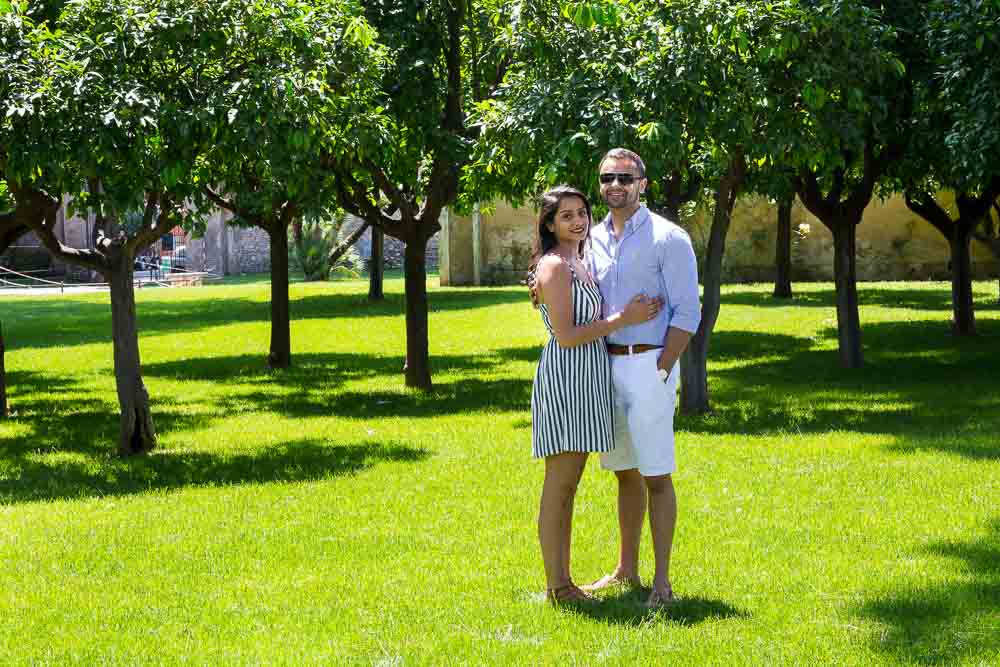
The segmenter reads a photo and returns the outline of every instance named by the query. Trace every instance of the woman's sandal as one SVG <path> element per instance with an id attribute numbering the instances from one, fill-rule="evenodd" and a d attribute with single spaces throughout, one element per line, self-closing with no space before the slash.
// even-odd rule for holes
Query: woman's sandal
<path id="1" fill-rule="evenodd" d="M 551 605 L 556 606 L 562 604 L 570 604 L 593 601 L 594 597 L 571 582 L 558 587 L 546 589 L 546 598 Z"/>

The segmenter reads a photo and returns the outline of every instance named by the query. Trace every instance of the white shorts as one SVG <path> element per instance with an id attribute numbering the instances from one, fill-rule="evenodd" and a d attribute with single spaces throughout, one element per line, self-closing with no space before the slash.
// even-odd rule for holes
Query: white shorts
<path id="1" fill-rule="evenodd" d="M 666 381 L 661 381 L 656 367 L 661 348 L 631 355 L 611 355 L 611 361 L 614 392 L 615 450 L 600 455 L 602 468 L 613 471 L 636 469 L 645 477 L 672 474 L 675 468 L 673 421 L 676 401 L 679 366 L 676 362 Z"/>

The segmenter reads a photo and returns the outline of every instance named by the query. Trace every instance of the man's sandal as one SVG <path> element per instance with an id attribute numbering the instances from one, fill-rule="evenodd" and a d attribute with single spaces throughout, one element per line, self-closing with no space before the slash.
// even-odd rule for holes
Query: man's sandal
<path id="1" fill-rule="evenodd" d="M 672 588 L 668 588 L 666 594 L 662 594 L 654 588 L 650 596 L 647 601 L 645 606 L 650 609 L 664 608 L 674 604 L 677 600 L 673 592 Z"/>
<path id="2" fill-rule="evenodd" d="M 593 596 L 583 590 L 571 581 L 564 585 L 547 589 L 546 594 L 546 598 L 551 605 L 555 606 L 568 603 L 571 604 L 576 603 L 594 601 Z"/>

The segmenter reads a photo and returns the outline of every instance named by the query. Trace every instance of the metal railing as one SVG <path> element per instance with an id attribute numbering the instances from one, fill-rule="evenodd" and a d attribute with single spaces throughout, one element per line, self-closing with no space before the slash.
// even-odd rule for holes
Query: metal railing
<path id="1" fill-rule="evenodd" d="M 135 276 L 133 282 L 136 287 L 153 284 L 166 287 L 171 287 L 177 284 L 189 284 L 194 280 L 217 280 L 223 277 L 211 271 L 198 272 L 172 267 L 165 274 L 161 262 L 152 262 L 142 258 L 136 258 L 135 264 L 147 267 L 138 271 L 151 274 L 145 279 L 140 275 Z M 100 289 L 109 288 L 108 282 L 72 282 L 51 280 L 30 275 L 26 272 L 17 271 L 0 265 L 0 289 L 58 289 L 63 294 L 67 288 L 95 288 Z M 41 271 L 30 271 L 35 274 Z"/>

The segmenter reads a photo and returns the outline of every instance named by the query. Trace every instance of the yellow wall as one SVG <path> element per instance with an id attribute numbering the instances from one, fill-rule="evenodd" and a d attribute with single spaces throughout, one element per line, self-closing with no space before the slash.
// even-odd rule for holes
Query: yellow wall
<path id="1" fill-rule="evenodd" d="M 908 209 L 900 196 L 884 201 L 875 200 L 868 206 L 858 230 L 856 263 L 859 280 L 949 279 L 949 244 L 935 228 Z M 725 265 L 727 279 L 741 281 L 768 281 L 773 279 L 776 235 L 776 208 L 764 199 L 746 197 L 737 204 L 727 242 Z M 796 200 L 792 215 L 792 228 L 809 229 L 803 238 L 793 233 L 793 280 L 833 280 L 833 238 L 828 229 Z M 974 271 L 978 278 L 995 276 L 998 265 L 988 248 L 974 241 L 972 247 Z M 707 236 L 706 214 L 685 223 L 697 244 Z M 943 196 L 940 203 L 950 207 L 952 201 Z"/>
<path id="2" fill-rule="evenodd" d="M 883 202 L 876 200 L 870 204 L 858 229 L 857 268 L 859 280 L 948 279 L 949 244 L 936 229 L 907 209 L 900 196 Z M 773 281 L 776 233 L 776 207 L 762 198 L 743 198 L 737 203 L 727 241 L 724 276 L 729 281 Z M 534 239 L 535 211 L 527 208 L 515 209 L 502 202 L 493 214 L 482 214 L 480 224 L 481 284 L 509 284 L 519 282 L 527 268 Z M 807 233 L 793 244 L 793 280 L 833 280 L 832 234 L 797 201 L 792 214 L 792 228 L 809 229 Z M 441 285 L 473 285 L 472 218 L 452 215 L 449 221 L 447 267 L 441 266 Z M 1000 267 L 989 250 L 975 240 L 972 245 L 974 275 L 979 278 L 995 277 Z M 701 210 L 682 222 L 699 250 L 707 243 L 710 215 Z M 942 204 L 952 205 L 948 197 L 941 197 Z"/>

